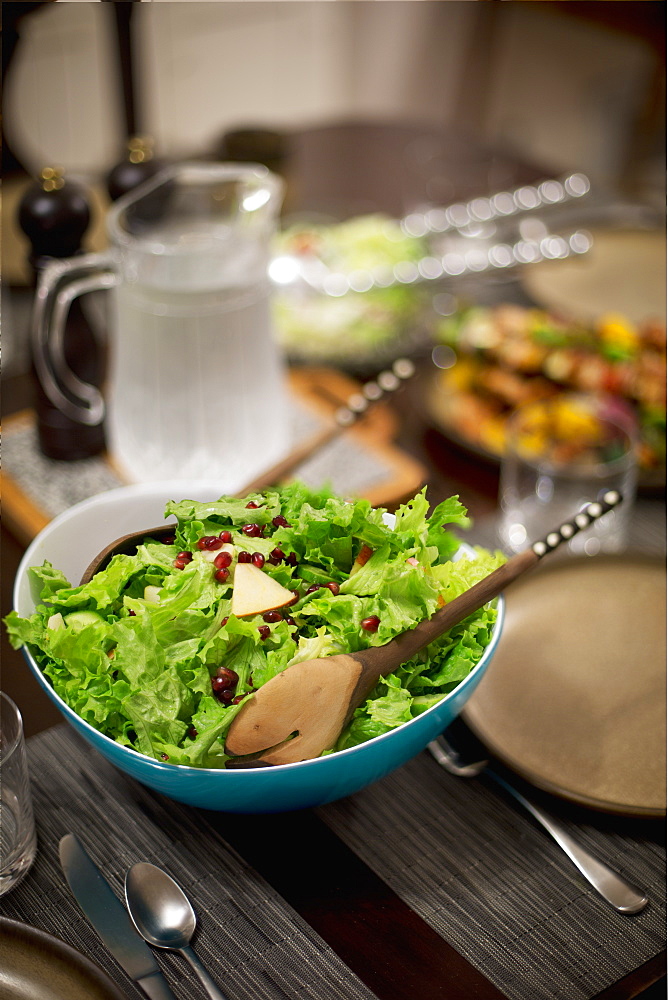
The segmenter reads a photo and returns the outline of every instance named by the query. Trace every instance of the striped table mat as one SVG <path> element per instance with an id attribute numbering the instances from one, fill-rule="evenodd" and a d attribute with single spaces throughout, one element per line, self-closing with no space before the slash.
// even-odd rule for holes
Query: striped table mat
<path id="1" fill-rule="evenodd" d="M 374 1000 L 374 996 L 313 930 L 207 823 L 204 814 L 153 794 L 119 772 L 89 747 L 67 726 L 58 726 L 28 740 L 32 792 L 38 831 L 38 855 L 30 872 L 0 903 L 0 914 L 54 934 L 102 968 L 130 1000 L 145 1000 L 144 994 L 120 969 L 84 917 L 65 882 L 58 860 L 58 844 L 65 832 L 76 833 L 121 900 L 125 873 L 135 861 L 148 861 L 166 870 L 182 885 L 198 914 L 196 952 L 222 990 L 235 1000 L 294 1000 L 297 996 L 313 1000 Z M 158 960 L 176 997 L 200 996 L 189 966 L 178 956 L 160 952 Z"/>

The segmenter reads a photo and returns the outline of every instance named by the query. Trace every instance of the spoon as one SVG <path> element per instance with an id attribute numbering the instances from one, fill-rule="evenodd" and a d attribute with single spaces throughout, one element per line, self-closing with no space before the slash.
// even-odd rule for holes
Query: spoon
<path id="1" fill-rule="evenodd" d="M 342 405 L 335 411 L 333 422 L 299 445 L 284 458 L 260 474 L 234 496 L 238 498 L 257 492 L 282 481 L 312 455 L 351 427 L 387 396 L 398 389 L 415 374 L 415 366 L 409 358 L 398 358 L 391 368 L 380 373 L 375 380 L 367 382 Z M 113 556 L 119 553 L 133 554 L 146 537 L 162 540 L 174 535 L 176 525 L 171 523 L 126 534 L 113 541 L 99 552 L 86 568 L 80 580 L 80 585 L 87 584 L 95 574 L 104 568 Z"/>
<path id="2" fill-rule="evenodd" d="M 338 654 L 328 657 L 297 662 L 278 674 L 255 692 L 240 709 L 229 729 L 225 745 L 226 753 L 250 760 L 250 754 L 260 763 L 285 764 L 313 758 L 330 749 L 357 707 L 363 702 L 382 676 L 389 674 L 455 625 L 495 597 L 519 576 L 535 566 L 543 557 L 619 504 L 623 498 L 618 492 L 610 490 L 601 501 L 589 503 L 574 518 L 515 556 L 411 630 L 397 636 L 383 646 L 372 647 L 352 654 Z"/>
<path id="3" fill-rule="evenodd" d="M 139 862 L 131 867 L 126 875 L 125 886 L 126 902 L 130 916 L 139 934 L 152 946 L 178 952 L 186 958 L 199 978 L 211 1000 L 226 1000 L 190 946 L 190 941 L 196 928 L 196 917 L 190 902 L 181 888 L 169 875 L 154 865 L 144 862 Z"/>
<path id="4" fill-rule="evenodd" d="M 470 778 L 484 774 L 493 779 L 509 793 L 544 827 L 598 893 L 621 914 L 635 914 L 644 909 L 648 901 L 648 897 L 595 857 L 590 852 L 574 839 L 562 824 L 524 796 L 491 767 L 487 759 L 464 761 L 458 752 L 443 735 L 428 744 L 427 748 L 438 763 L 450 773 L 459 777 Z"/>

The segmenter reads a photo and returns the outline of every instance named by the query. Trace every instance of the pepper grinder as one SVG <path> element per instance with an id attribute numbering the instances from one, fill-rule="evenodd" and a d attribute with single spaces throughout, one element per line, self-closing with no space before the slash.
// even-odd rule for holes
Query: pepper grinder
<path id="1" fill-rule="evenodd" d="M 154 157 L 153 148 L 153 139 L 149 136 L 136 135 L 129 139 L 124 157 L 112 168 L 106 178 L 106 184 L 109 197 L 113 202 L 156 174 L 164 167 L 163 161 Z"/>
<path id="2" fill-rule="evenodd" d="M 45 167 L 41 172 L 39 180 L 29 186 L 19 204 L 18 223 L 31 242 L 30 263 L 33 269 L 35 287 L 40 273 L 52 258 L 72 257 L 82 252 L 81 241 L 90 223 L 91 211 L 85 190 L 80 184 L 66 179 L 59 168 Z M 39 378 L 33 359 L 32 371 L 35 383 L 35 407 L 39 446 L 42 453 L 49 458 L 69 461 L 91 457 L 103 451 L 105 446 L 103 425 L 90 426 L 80 423 L 63 414 L 50 400 Z M 78 301 L 72 301 L 65 329 L 64 352 L 68 365 L 79 378 L 98 387 L 102 385 L 104 370 L 103 352 Z"/>

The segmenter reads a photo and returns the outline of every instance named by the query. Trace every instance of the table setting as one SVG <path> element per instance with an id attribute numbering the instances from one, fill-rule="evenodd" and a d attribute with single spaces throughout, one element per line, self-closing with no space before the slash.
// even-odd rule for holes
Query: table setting
<path id="1" fill-rule="evenodd" d="M 168 165 L 108 206 L 109 247 L 41 263 L 30 317 L 34 374 L 11 381 L 6 421 L 3 632 L 2 771 L 3 862 L 0 873 L 0 998 L 214 998 L 605 1000 L 647 995 L 665 984 L 665 485 L 660 451 L 643 451 L 640 414 L 652 404 L 654 446 L 660 449 L 663 399 L 608 382 L 606 395 L 554 375 L 546 391 L 523 398 L 536 366 L 515 371 L 517 396 L 482 443 L 461 430 L 483 425 L 457 396 L 446 415 L 433 402 L 446 377 L 464 394 L 471 361 L 488 363 L 490 310 L 507 307 L 531 316 L 549 356 L 570 336 L 629 371 L 641 350 L 641 316 L 598 322 L 612 302 L 574 320 L 526 274 L 585 260 L 597 245 L 592 220 L 614 229 L 586 175 L 516 164 L 517 184 L 503 191 L 462 189 L 458 200 L 399 215 L 391 198 L 375 212 L 340 221 L 314 213 L 319 188 L 306 185 L 300 222 L 280 220 L 281 179 L 264 166 L 200 160 Z M 109 323 L 110 376 L 98 384 L 77 371 L 65 347 L 79 297 L 102 290 L 111 303 L 86 314 Z M 105 447 L 63 461 L 45 449 L 35 391 L 76 425 L 104 428 Z M 295 138 L 307 164 L 341 135 L 316 129 Z M 237 353 L 213 341 L 207 322 L 231 321 Z M 665 321 L 653 316 L 652 363 L 665 365 Z M 184 352 L 179 325 L 203 335 Z M 385 140 L 405 143 L 405 133 L 387 126 Z M 475 387 L 487 404 L 493 394 L 476 375 Z M 297 169 L 289 187 L 293 208 L 299 191 Z"/>

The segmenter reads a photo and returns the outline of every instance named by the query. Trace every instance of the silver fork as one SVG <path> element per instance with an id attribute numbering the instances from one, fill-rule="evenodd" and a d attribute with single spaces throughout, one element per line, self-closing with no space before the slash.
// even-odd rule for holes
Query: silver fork
<path id="1" fill-rule="evenodd" d="M 598 893 L 621 914 L 635 914 L 643 910 L 648 901 L 647 895 L 627 881 L 595 857 L 572 837 L 562 824 L 529 800 L 490 766 L 488 760 L 464 761 L 458 751 L 441 735 L 428 745 L 429 750 L 437 762 L 453 775 L 467 778 L 476 777 L 484 773 L 500 785 L 536 819 L 553 838 Z"/>

